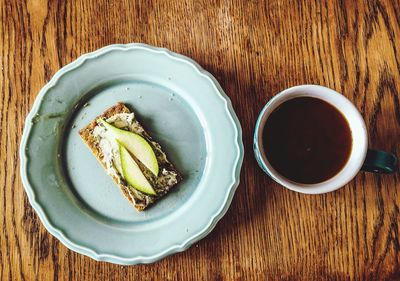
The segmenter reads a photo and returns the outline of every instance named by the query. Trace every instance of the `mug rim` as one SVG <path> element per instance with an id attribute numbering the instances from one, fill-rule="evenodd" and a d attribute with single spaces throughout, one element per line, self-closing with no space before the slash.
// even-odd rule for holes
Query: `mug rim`
<path id="1" fill-rule="evenodd" d="M 352 180 L 360 170 L 364 162 L 368 148 L 368 137 L 365 122 L 359 111 L 352 102 L 343 95 L 332 89 L 318 85 L 306 84 L 288 88 L 280 92 L 270 99 L 261 111 L 256 122 L 253 143 L 253 148 L 257 162 L 264 172 L 270 176 L 275 181 L 288 189 L 302 193 L 311 194 L 318 194 L 330 192 L 340 188 Z M 291 99 L 302 96 L 311 96 L 300 93 L 308 90 L 314 91 L 313 97 L 318 98 L 327 102 L 339 110 L 346 120 L 351 130 L 355 126 L 360 129 L 356 140 L 352 130 L 352 150 L 346 163 L 336 175 L 323 182 L 312 184 L 306 184 L 295 182 L 281 175 L 272 167 L 267 158 L 263 149 L 262 138 L 262 130 L 266 121 L 275 108 L 285 102 Z M 327 99 L 332 98 L 339 100 L 346 105 L 347 109 L 351 111 L 352 119 L 342 111 L 343 110 L 330 100 Z M 358 140 L 358 146 L 355 150 L 355 144 Z M 322 93 L 327 93 L 332 96 L 322 95 Z M 351 158 L 353 163 L 349 162 Z M 358 154 L 352 155 L 357 152 Z"/>

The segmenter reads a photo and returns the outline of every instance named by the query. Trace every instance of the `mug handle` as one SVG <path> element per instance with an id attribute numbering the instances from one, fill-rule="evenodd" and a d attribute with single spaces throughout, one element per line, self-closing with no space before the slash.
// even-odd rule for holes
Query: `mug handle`
<path id="1" fill-rule="evenodd" d="M 368 149 L 368 151 L 363 165 L 361 169 L 361 170 L 369 172 L 378 173 L 386 173 L 386 174 L 395 172 L 395 171 L 397 167 L 397 161 L 398 163 L 397 157 L 393 154 L 388 152 L 372 149 Z"/>

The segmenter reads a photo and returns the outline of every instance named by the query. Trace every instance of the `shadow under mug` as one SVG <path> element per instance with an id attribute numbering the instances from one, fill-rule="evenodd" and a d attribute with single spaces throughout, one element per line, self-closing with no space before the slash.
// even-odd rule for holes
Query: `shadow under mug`
<path id="1" fill-rule="evenodd" d="M 284 90 L 272 98 L 265 106 L 261 112 L 256 123 L 254 137 L 253 147 L 256 159 L 260 167 L 273 179 L 280 184 L 291 190 L 308 194 L 320 194 L 336 190 L 345 185 L 354 178 L 360 170 L 377 173 L 390 173 L 394 172 L 397 166 L 397 157 L 391 153 L 372 149 L 368 149 L 368 137 L 365 123 L 361 115 L 354 105 L 344 96 L 333 90 L 322 86 L 314 85 L 301 85 Z M 271 165 L 263 147 L 262 132 L 265 124 L 269 116 L 278 106 L 287 101 L 299 97 L 314 97 L 325 101 L 332 105 L 340 111 L 347 121 L 351 131 L 353 143 L 349 158 L 343 168 L 333 177 L 323 182 L 312 184 L 305 184 L 292 181 L 279 174 Z"/>

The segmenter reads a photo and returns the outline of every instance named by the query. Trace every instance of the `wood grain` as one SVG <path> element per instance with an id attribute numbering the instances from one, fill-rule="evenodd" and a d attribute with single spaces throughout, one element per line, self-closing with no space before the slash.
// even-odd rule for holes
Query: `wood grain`
<path id="1" fill-rule="evenodd" d="M 0 209 L 0 280 L 400 280 L 400 175 L 378 175 L 361 173 L 349 184 L 336 192 L 317 196 L 301 195 L 282 188 L 262 173 L 253 157 L 251 141 L 257 114 L 270 97 L 289 86 L 308 83 L 320 84 L 337 90 L 354 102 L 364 117 L 368 127 L 371 146 L 400 153 L 400 4 L 399 0 L 270 1 L 138 1 L 76 0 L 62 1 L 28 0 L 0 0 Z M 216 76 L 231 99 L 242 125 L 244 134 L 245 156 L 240 185 L 228 212 L 210 235 L 185 252 L 167 258 L 153 265 L 121 266 L 94 261 L 67 249 L 47 232 L 30 206 L 20 180 L 18 149 L 25 117 L 40 89 L 60 67 L 82 55 L 111 43 L 141 42 L 164 47 L 191 57 Z"/>

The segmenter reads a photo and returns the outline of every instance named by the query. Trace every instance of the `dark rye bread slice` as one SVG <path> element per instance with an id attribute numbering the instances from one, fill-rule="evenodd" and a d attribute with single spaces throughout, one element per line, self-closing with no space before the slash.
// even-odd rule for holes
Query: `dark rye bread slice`
<path id="1" fill-rule="evenodd" d="M 157 190 L 157 196 L 152 196 L 144 194 L 136 190 L 132 190 L 120 175 L 115 176 L 109 173 L 109 174 L 120 188 L 124 195 L 129 201 L 138 211 L 142 211 L 151 204 L 155 202 L 167 193 L 170 189 L 176 185 L 182 180 L 182 176 L 172 164 L 167 159 L 162 157 L 163 152 L 160 145 L 152 139 L 150 135 L 143 129 L 141 135 L 147 139 L 152 146 L 154 150 L 159 163 L 161 173 L 162 168 L 175 172 L 177 181 L 174 185 L 167 186 L 165 190 Z M 118 103 L 107 110 L 102 114 L 98 116 L 87 126 L 79 131 L 80 136 L 107 172 L 107 168 L 103 158 L 103 154 L 99 146 L 99 143 L 97 139 L 93 134 L 94 128 L 98 125 L 97 121 L 99 118 L 103 119 L 107 119 L 119 113 L 133 113 L 122 103 Z M 139 122 L 137 123 L 143 128 Z M 142 196 L 145 200 L 141 200 Z"/>

